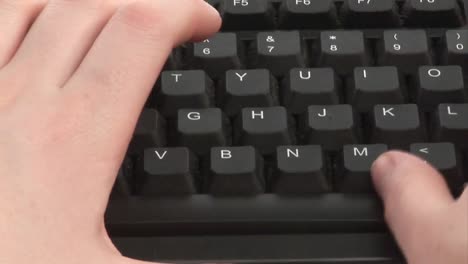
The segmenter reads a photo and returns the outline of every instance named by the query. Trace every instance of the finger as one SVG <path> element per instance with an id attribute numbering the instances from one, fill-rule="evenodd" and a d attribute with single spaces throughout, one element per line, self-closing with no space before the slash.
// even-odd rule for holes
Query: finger
<path id="1" fill-rule="evenodd" d="M 94 116 L 106 117 L 103 125 L 110 125 L 104 129 L 118 133 L 119 139 L 129 137 L 140 112 L 168 55 L 174 46 L 189 39 L 205 37 L 215 32 L 220 27 L 220 18 L 216 10 L 201 0 L 158 0 L 137 0 L 121 7 L 110 21 L 98 38 L 83 62 L 65 87 L 69 92 L 71 98 L 78 97 L 86 97 L 90 104 L 92 109 L 98 109 Z"/>
<path id="2" fill-rule="evenodd" d="M 383 200 L 385 209 L 385 216 L 391 230 L 392 230 L 404 252 L 414 252 L 414 248 L 419 246 L 425 234 L 429 234 L 433 228 L 438 228 L 436 223 L 442 211 L 449 207 L 454 200 L 443 177 L 434 169 L 422 160 L 412 155 L 400 152 L 389 152 L 384 154 L 376 160 L 372 167 L 373 180 L 376 188 Z"/>
<path id="3" fill-rule="evenodd" d="M 12 62 L 22 69 L 29 69 L 28 77 L 34 74 L 34 77 L 61 86 L 76 69 L 79 64 L 106 23 L 117 8 L 120 1 L 116 0 L 112 1 L 104 0 L 82 0 L 78 1 L 62 0 L 51 0 L 34 23 Z"/>
<path id="4" fill-rule="evenodd" d="M 30 0 L 26 1 L 10 0 L 0 1 L 0 34 L 3 38 L 0 42 L 0 68 L 5 66 L 9 62 L 16 52 L 20 44 L 23 40 L 30 26 L 33 22 L 44 6 L 47 0 Z"/>

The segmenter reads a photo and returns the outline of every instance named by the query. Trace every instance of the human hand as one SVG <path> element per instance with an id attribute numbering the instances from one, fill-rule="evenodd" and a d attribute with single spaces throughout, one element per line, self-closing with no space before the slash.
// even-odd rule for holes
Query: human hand
<path id="1" fill-rule="evenodd" d="M 374 164 L 372 168 L 374 183 L 384 202 L 385 208 L 385 216 L 390 228 L 394 234 L 409 264 L 468 264 L 468 191 L 466 187 L 463 194 L 458 200 L 454 200 L 442 176 L 423 161 L 411 155 L 397 152 L 390 152 L 381 156 Z"/>
<path id="2" fill-rule="evenodd" d="M 105 229 L 103 216 L 114 180 L 127 148 L 140 112 L 167 57 L 175 44 L 192 39 L 202 39 L 219 29 L 220 19 L 215 10 L 201 0 L 2 0 L 0 6 L 0 86 L 0 188 L 0 263 L 16 264 L 111 263 L 126 264 L 141 263 L 121 257 L 110 241 Z"/>

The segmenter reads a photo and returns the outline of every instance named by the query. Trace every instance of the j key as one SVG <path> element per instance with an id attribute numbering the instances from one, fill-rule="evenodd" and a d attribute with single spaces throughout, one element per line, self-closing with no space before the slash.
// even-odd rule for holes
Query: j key
<path id="1" fill-rule="evenodd" d="M 189 195 L 197 192 L 197 187 L 195 171 L 197 171 L 197 161 L 187 148 L 149 148 L 144 151 L 144 156 L 140 165 L 141 174 L 143 178 L 139 179 L 139 189 L 142 195 L 148 196 L 159 195 L 168 195 L 172 196 L 177 195 Z"/>
<path id="2" fill-rule="evenodd" d="M 408 74 L 412 74 L 416 73 L 420 65 L 432 65 L 432 59 L 430 53 L 427 35 L 424 30 L 390 30 L 384 32 L 384 39 L 380 46 L 380 65 L 391 65 L 395 66 L 403 73 Z"/>
<path id="3" fill-rule="evenodd" d="M 462 103 L 466 102 L 466 93 L 464 83 L 462 70 L 460 66 L 442 66 L 436 67 L 424 66 L 419 68 L 418 88 L 416 97 L 417 97 L 416 101 L 421 108 L 426 111 L 434 111 L 440 103 Z"/>
<path id="4" fill-rule="evenodd" d="M 280 17 L 279 19 L 281 28 L 290 29 L 320 29 L 337 27 L 338 21 L 338 17 L 336 5 L 335 5 L 333 0 L 283 0 L 280 10 Z"/>
<path id="5" fill-rule="evenodd" d="M 451 142 L 460 147 L 464 148 L 468 148 L 468 104 L 440 104 L 435 119 L 435 123 L 434 132 L 435 130 L 434 138 L 436 141 L 443 142 Z"/>
<path id="6" fill-rule="evenodd" d="M 221 15 L 223 18 L 223 24 L 222 28 L 229 31 L 242 30 L 266 30 L 274 28 L 274 9 L 270 1 L 266 0 L 222 0 L 220 10 Z"/>
<path id="7" fill-rule="evenodd" d="M 210 178 L 208 181 L 208 191 L 217 195 L 256 195 L 264 192 L 265 188 L 265 179 L 263 173 L 263 159 L 252 146 L 246 146 L 244 147 L 216 148 L 211 149 L 210 166 Z"/>
<path id="8" fill-rule="evenodd" d="M 304 67 L 306 63 L 301 41 L 301 37 L 298 31 L 279 31 L 275 32 L 262 32 L 257 35 L 256 58 L 255 67 L 260 68 L 268 68 L 273 74 L 282 76 L 287 74 L 292 68 L 300 67 Z"/>
<path id="9" fill-rule="evenodd" d="M 211 147 L 220 146 L 226 146 L 229 142 L 229 135 L 227 132 L 227 122 L 220 109 L 214 108 L 207 108 L 209 109 L 195 110 L 183 109 L 179 111 L 177 123 L 177 143 L 182 146 L 186 146 L 196 154 L 202 155 L 209 153 Z"/>
<path id="10" fill-rule="evenodd" d="M 166 116 L 171 117 L 175 117 L 179 109 L 188 108 L 207 108 L 213 105 L 214 90 L 212 81 L 206 75 L 202 70 L 191 70 L 189 71 L 167 71 L 162 73 L 161 78 L 161 87 L 156 96 L 156 100 L 162 113 Z"/>
<path id="11" fill-rule="evenodd" d="M 445 38 L 446 46 L 444 52 L 443 58 L 443 62 L 448 65 L 459 65 L 463 67 L 466 72 L 468 69 L 468 30 L 450 30 L 446 32 Z"/>
<path id="12" fill-rule="evenodd" d="M 356 123 L 352 107 L 349 105 L 333 105 L 325 106 L 313 105 L 308 108 L 305 120 L 305 126 L 303 130 L 306 142 L 312 144 L 319 144 L 326 150 L 340 150 L 343 145 L 348 144 L 353 144 L 358 142 L 358 133 L 357 129 L 358 125 Z"/>
<path id="13" fill-rule="evenodd" d="M 309 105 L 326 105 L 339 104 L 340 100 L 340 82 L 332 68 L 297 68 L 291 70 L 289 75 L 285 80 L 285 87 L 283 95 L 283 103 L 289 111 L 295 114 L 301 114 L 306 112 Z"/>
<path id="14" fill-rule="evenodd" d="M 154 109 L 144 109 L 140 116 L 139 120 L 136 127 L 132 140 L 129 147 L 129 154 L 141 154 L 145 148 L 163 146 L 165 145 L 166 141 L 165 129 L 166 125 L 165 119 Z"/>
<path id="15" fill-rule="evenodd" d="M 385 143 L 394 148 L 407 149 L 412 142 L 423 142 L 425 139 L 425 132 L 420 117 L 417 106 L 413 104 L 406 104 L 404 105 L 379 105 L 375 106 L 373 115 L 374 119 L 374 125 L 372 133 L 372 142 L 377 143 Z"/>
<path id="16" fill-rule="evenodd" d="M 241 68 L 241 63 L 238 54 L 237 36 L 233 33 L 219 33 L 210 38 L 198 43 L 195 43 L 193 47 L 193 68 L 201 68 L 208 74 L 213 77 L 219 77 L 225 73 L 228 69 L 237 69 Z"/>
<path id="17" fill-rule="evenodd" d="M 364 67 L 366 68 L 359 67 L 354 70 L 354 80 L 351 86 L 353 88 L 348 93 L 348 101 L 352 103 L 356 107 L 359 112 L 369 112 L 373 111 L 374 106 L 378 104 L 402 104 L 405 100 L 405 94 L 402 88 L 398 71 L 396 67 Z"/>
<path id="18" fill-rule="evenodd" d="M 273 107 L 269 108 L 244 108 L 240 117 L 238 120 L 237 136 L 237 143 L 241 145 L 250 145 L 256 147 L 261 154 L 272 154 L 276 151 L 276 147 L 280 145 L 290 145 L 294 143 L 292 136 L 291 126 L 288 121 L 288 117 L 287 110 L 283 107 Z"/>
<path id="19" fill-rule="evenodd" d="M 458 27 L 464 25 L 464 20 L 462 12 L 457 0 L 407 0 L 403 8 L 403 15 L 407 18 L 405 23 L 407 26 L 418 27 Z"/>
<path id="20" fill-rule="evenodd" d="M 340 190 L 344 192 L 373 192 L 373 186 L 370 173 L 373 162 L 382 154 L 388 150 L 387 145 L 377 144 L 375 145 L 346 145 L 343 149 L 343 157 L 341 170 L 337 179 Z"/>
<path id="21" fill-rule="evenodd" d="M 308 146 L 286 146 L 278 147 L 276 155 L 276 170 L 272 182 L 274 192 L 285 194 L 323 193 L 330 190 L 330 185 L 326 177 L 325 166 L 325 161 L 323 156 L 321 147 L 312 145 Z"/>
<path id="22" fill-rule="evenodd" d="M 451 143 L 417 143 L 411 145 L 410 149 L 411 153 L 415 154 L 428 162 L 437 169 L 445 176 L 447 181 L 449 185 L 453 191 L 460 191 L 464 181 L 463 176 L 461 172 L 461 167 L 459 163 L 459 158 L 456 151 L 455 146 Z"/>
<path id="23" fill-rule="evenodd" d="M 371 27 L 376 28 L 387 28 L 400 26 L 400 20 L 398 11 L 398 7 L 395 0 L 345 0 L 344 5 L 342 9 L 345 25 L 349 27 L 360 28 L 367 28 Z"/>
<path id="24" fill-rule="evenodd" d="M 222 92 L 222 101 L 221 103 L 224 107 L 224 111 L 227 115 L 232 116 L 239 114 L 242 108 L 249 107 L 268 107 L 277 105 L 278 101 L 278 94 L 277 96 L 278 85 L 267 69 L 256 69 L 254 70 L 231 70 L 226 73 L 225 88 Z"/>
<path id="25" fill-rule="evenodd" d="M 352 74 L 355 67 L 368 65 L 370 63 L 364 39 L 363 33 L 359 31 L 325 31 L 321 33 L 321 39 L 319 61 L 319 65 L 333 67 L 340 75 Z"/>

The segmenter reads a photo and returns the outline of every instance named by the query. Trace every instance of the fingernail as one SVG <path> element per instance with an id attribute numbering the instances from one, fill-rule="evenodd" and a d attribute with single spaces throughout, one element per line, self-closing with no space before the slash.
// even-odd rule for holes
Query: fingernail
<path id="1" fill-rule="evenodd" d="M 382 194 L 385 184 L 389 177 L 391 177 L 396 169 L 398 164 L 397 158 L 395 153 L 391 152 L 387 152 L 378 157 L 376 161 L 373 164 L 371 168 L 372 175 L 375 187 L 378 193 Z"/>

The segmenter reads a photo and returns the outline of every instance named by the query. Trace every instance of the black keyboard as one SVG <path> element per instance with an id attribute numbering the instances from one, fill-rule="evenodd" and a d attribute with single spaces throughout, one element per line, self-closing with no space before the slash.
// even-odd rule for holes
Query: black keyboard
<path id="1" fill-rule="evenodd" d="M 468 53 L 467 0 L 211 0 L 223 17 L 222 31 L 208 40 L 175 48 L 169 59 L 142 114 L 114 189 L 106 216 L 106 225 L 113 240 L 124 255 L 145 260 L 186 263 L 405 263 L 389 233 L 382 217 L 382 206 L 373 189 L 369 167 L 381 153 L 391 149 L 403 149 L 424 158 L 444 174 L 454 194 L 459 194 L 468 179 L 463 176 L 468 174 Z"/>

